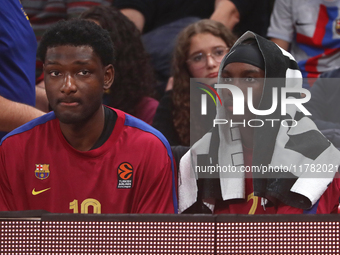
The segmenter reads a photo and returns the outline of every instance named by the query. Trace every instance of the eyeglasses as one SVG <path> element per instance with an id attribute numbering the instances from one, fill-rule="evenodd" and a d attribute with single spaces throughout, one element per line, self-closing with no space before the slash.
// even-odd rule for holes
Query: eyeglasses
<path id="1" fill-rule="evenodd" d="M 207 57 L 210 56 L 217 62 L 220 63 L 225 55 L 229 52 L 229 48 L 225 47 L 216 47 L 209 53 L 208 54 L 200 52 L 193 55 L 188 58 L 187 62 L 189 62 L 191 66 L 195 69 L 200 69 L 206 66 L 207 62 Z"/>

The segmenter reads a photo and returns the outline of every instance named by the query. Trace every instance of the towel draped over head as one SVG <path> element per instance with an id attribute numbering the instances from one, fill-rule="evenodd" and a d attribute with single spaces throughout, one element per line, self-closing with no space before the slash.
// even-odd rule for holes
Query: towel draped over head
<path id="1" fill-rule="evenodd" d="M 249 31 L 241 36 L 221 62 L 218 78 L 217 93 L 222 96 L 220 85 L 225 83 L 221 72 L 227 64 L 238 61 L 252 64 L 265 70 L 265 81 L 261 99 L 258 110 L 266 110 L 271 108 L 273 101 L 273 88 L 277 88 L 278 102 L 276 110 L 268 115 L 257 115 L 256 119 L 262 120 L 263 126 L 254 128 L 252 167 L 256 166 L 260 171 L 252 172 L 254 195 L 262 198 L 263 202 L 272 205 L 281 202 L 287 205 L 303 209 L 309 209 L 314 205 L 332 181 L 337 169 L 329 169 L 318 174 L 313 167 L 319 165 L 340 165 L 340 153 L 320 132 L 310 118 L 306 116 L 295 104 L 288 104 L 286 116 L 281 114 L 281 92 L 283 87 L 292 90 L 302 88 L 302 76 L 297 64 L 293 57 L 274 43 Z M 216 199 L 228 200 L 235 199 L 245 199 L 245 173 L 240 171 L 236 173 L 224 172 L 214 173 L 211 178 L 201 178 L 200 174 L 195 172 L 196 166 L 203 164 L 209 165 L 232 166 L 239 170 L 243 163 L 243 150 L 240 132 L 238 126 L 222 125 L 217 125 L 192 146 L 192 147 L 181 159 L 179 171 L 179 211 L 182 212 L 194 204 L 197 200 L 201 200 L 213 212 Z M 253 57 L 248 53 L 250 61 L 245 59 L 246 54 L 241 57 L 233 56 L 234 50 L 250 38 L 255 39 L 258 48 L 263 58 L 259 58 L 253 51 Z M 223 105 L 218 104 L 216 119 L 229 119 L 228 113 Z M 287 99 L 301 99 L 301 93 L 287 93 Z M 267 169 L 280 169 L 280 171 L 271 172 Z M 283 125 L 284 119 L 292 125 Z M 254 47 L 249 44 L 241 47 Z M 274 119 L 278 121 L 267 121 Z"/>

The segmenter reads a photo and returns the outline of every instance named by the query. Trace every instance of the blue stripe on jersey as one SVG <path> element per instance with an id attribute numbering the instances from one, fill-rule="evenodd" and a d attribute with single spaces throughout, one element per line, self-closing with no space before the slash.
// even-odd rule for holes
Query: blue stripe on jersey
<path id="1" fill-rule="evenodd" d="M 42 116 L 32 120 L 17 128 L 12 131 L 2 138 L 0 145 L 2 145 L 2 142 L 8 137 L 18 134 L 22 133 L 31 129 L 38 125 L 43 124 L 55 118 L 55 116 L 54 112 L 50 112 Z"/>
<path id="2" fill-rule="evenodd" d="M 333 25 L 338 16 L 339 11 L 338 7 L 333 6 L 331 7 L 327 7 L 328 21 L 325 27 L 325 34 L 322 40 L 322 48 L 320 48 L 309 45 L 298 43 L 298 47 L 308 54 L 308 56 L 312 56 L 311 57 L 323 54 L 325 51 L 325 49 L 339 48 L 340 46 L 340 39 L 333 39 Z M 304 61 L 299 61 L 298 64 L 302 72 L 304 78 L 305 77 L 306 78 L 308 73 L 305 71 L 305 65 L 307 60 L 302 60 Z"/>
<path id="3" fill-rule="evenodd" d="M 314 46 L 298 43 L 298 46 L 305 52 L 310 56 L 314 56 L 322 54 L 325 50 L 324 48 L 318 48 Z"/>
<path id="4" fill-rule="evenodd" d="M 338 7 L 334 6 L 330 7 L 327 7 L 327 12 L 329 19 L 327 25 L 326 23 L 326 28 L 325 35 L 322 41 L 322 46 L 328 48 L 338 48 L 339 46 L 340 40 L 338 39 L 333 39 L 333 28 L 334 22 L 338 17 L 339 11 Z"/>
<path id="5" fill-rule="evenodd" d="M 307 210 L 305 210 L 304 209 L 303 214 L 316 214 L 317 212 L 318 205 L 320 200 L 319 200 L 312 206 L 313 207 Z"/>
<path id="6" fill-rule="evenodd" d="M 175 214 L 179 213 L 178 212 L 178 209 L 175 184 L 174 162 L 173 160 L 171 148 L 168 142 L 161 132 L 160 132 L 154 128 L 147 124 L 145 122 L 138 119 L 129 115 L 125 114 L 126 118 L 125 121 L 125 125 L 137 128 L 142 130 L 153 134 L 158 138 L 159 138 L 166 148 L 167 150 L 168 156 L 169 156 L 171 160 L 172 176 L 173 185 L 172 186 L 173 199 L 174 209 Z"/>
<path id="7" fill-rule="evenodd" d="M 302 74 L 303 79 L 304 78 L 307 78 L 308 73 L 305 71 L 305 67 L 307 60 L 301 60 L 303 61 L 299 61 L 298 64 L 300 70 Z M 309 87 L 310 86 L 306 87 L 309 88 Z"/>
<path id="8" fill-rule="evenodd" d="M 323 38 L 322 39 L 322 47 L 320 48 L 309 45 L 298 43 L 298 47 L 305 52 L 309 56 L 313 56 L 322 55 L 325 51 L 325 49 L 336 49 L 340 48 L 340 39 L 335 39 L 333 35 L 333 34 L 337 32 L 333 30 L 337 29 L 333 26 L 336 26 L 336 21 L 339 15 L 339 7 L 333 6 L 329 6 L 331 7 L 326 7 L 326 8 L 328 19 L 327 23 L 324 29 L 325 29 L 325 34 Z M 304 78 L 305 77 L 306 78 L 308 74 L 305 70 L 306 60 L 302 61 L 299 61 L 298 64 Z"/>

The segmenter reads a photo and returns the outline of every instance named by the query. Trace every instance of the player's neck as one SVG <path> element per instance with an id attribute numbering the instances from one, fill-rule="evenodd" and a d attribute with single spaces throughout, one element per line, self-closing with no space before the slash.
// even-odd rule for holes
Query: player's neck
<path id="1" fill-rule="evenodd" d="M 65 124 L 60 122 L 60 127 L 63 134 L 68 143 L 74 148 L 80 151 L 89 151 L 97 141 L 102 133 L 104 128 L 105 122 L 105 118 L 103 106 L 97 113 L 88 121 L 75 124 Z"/>

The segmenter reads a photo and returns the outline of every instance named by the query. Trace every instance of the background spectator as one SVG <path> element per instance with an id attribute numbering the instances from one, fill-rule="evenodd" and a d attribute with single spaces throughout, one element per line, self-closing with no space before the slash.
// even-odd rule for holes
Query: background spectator
<path id="1" fill-rule="evenodd" d="M 22 7 L 19 0 L 4 0 L 0 9 L 0 18 L 1 22 L 0 31 L 0 106 L 1 110 L 0 119 L 0 132 L 0 139 L 8 132 L 21 125 L 31 120 L 44 114 L 44 113 L 34 108 L 36 99 L 35 90 L 35 64 L 37 43 L 36 42 L 33 31 Z"/>
<path id="2" fill-rule="evenodd" d="M 276 0 L 272 14 L 268 34 L 272 41 L 276 43 L 285 50 L 289 50 L 296 60 L 304 78 L 316 78 L 322 73 L 340 67 L 340 28 L 339 17 L 340 1 L 326 1 L 320 0 L 316 1 L 292 0 Z M 312 84 L 305 82 L 304 87 L 309 88 Z"/>
<path id="3" fill-rule="evenodd" d="M 143 40 L 146 50 L 151 56 L 152 60 L 152 64 L 156 70 L 157 78 L 160 82 L 159 92 L 163 92 L 170 74 L 171 59 L 176 37 L 181 30 L 188 25 L 201 19 L 210 19 L 218 21 L 223 24 L 237 35 L 242 35 L 245 31 L 250 30 L 264 36 L 266 34 L 271 12 L 272 0 L 259 0 L 257 1 L 249 0 L 175 0 L 171 1 L 165 0 L 116 0 L 112 3 L 121 10 L 123 14 L 130 18 L 143 33 Z"/>
<path id="4" fill-rule="evenodd" d="M 179 34 L 174 53 L 172 66 L 173 72 L 173 76 L 170 80 L 173 84 L 173 90 L 168 92 L 161 100 L 154 119 L 153 126 L 164 134 L 171 145 L 181 145 L 190 146 L 190 78 L 211 78 L 211 84 L 216 83 L 220 62 L 229 49 L 235 41 L 235 36 L 222 24 L 216 21 L 205 19 L 192 24 L 188 26 Z M 198 130 L 196 135 L 199 139 L 207 130 Z"/>
<path id="5" fill-rule="evenodd" d="M 109 31 L 111 39 L 114 44 L 116 52 L 116 59 L 114 64 L 115 74 L 113 85 L 104 96 L 104 103 L 112 107 L 119 109 L 139 118 L 150 124 L 151 124 L 159 102 L 149 96 L 154 94 L 154 88 L 155 82 L 153 70 L 149 62 L 149 58 L 143 47 L 140 37 L 140 33 L 133 23 L 115 8 L 111 7 L 96 6 L 81 14 L 81 18 L 96 21 L 100 26 Z"/>

